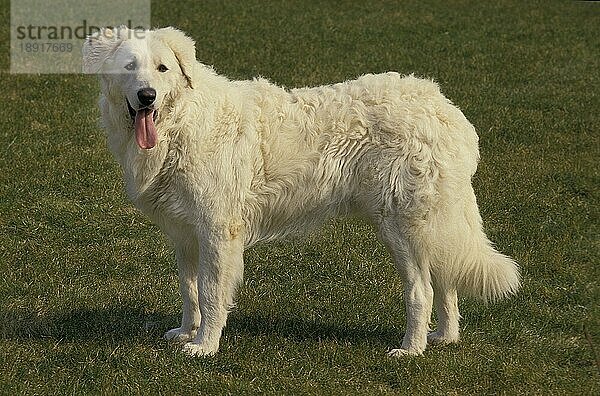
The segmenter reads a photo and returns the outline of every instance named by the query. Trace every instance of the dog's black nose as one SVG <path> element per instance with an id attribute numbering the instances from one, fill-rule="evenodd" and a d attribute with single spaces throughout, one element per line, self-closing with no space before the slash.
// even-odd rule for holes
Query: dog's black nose
<path id="1" fill-rule="evenodd" d="M 138 98 L 140 102 L 143 106 L 147 106 L 151 105 L 154 101 L 156 97 L 156 90 L 152 88 L 142 88 L 144 89 L 140 89 L 137 93 Z"/>

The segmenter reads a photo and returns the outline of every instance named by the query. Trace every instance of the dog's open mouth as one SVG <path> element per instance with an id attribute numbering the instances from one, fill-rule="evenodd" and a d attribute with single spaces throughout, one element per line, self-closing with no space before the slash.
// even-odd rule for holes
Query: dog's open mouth
<path id="1" fill-rule="evenodd" d="M 136 110 L 132 107 L 127 98 L 126 99 L 128 110 L 133 122 L 134 126 L 136 141 L 139 147 L 143 149 L 149 149 L 155 147 L 157 140 L 157 135 L 155 123 L 158 113 L 155 109 L 147 108 L 143 108 Z"/>

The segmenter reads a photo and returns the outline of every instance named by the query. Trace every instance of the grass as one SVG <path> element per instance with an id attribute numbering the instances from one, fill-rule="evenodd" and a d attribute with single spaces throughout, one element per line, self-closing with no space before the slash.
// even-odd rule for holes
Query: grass
<path id="1" fill-rule="evenodd" d="M 86 394 L 90 393 L 215 394 L 600 394 L 599 230 L 599 136 L 600 4 L 588 2 L 445 2 L 441 1 L 369 2 L 250 1 L 240 2 L 153 2 L 153 26 L 177 25 L 196 39 L 199 59 L 234 79 L 262 75 L 288 87 L 321 84 L 353 78 L 363 73 L 391 70 L 433 77 L 480 131 L 482 160 L 474 183 L 488 234 L 500 250 L 516 258 L 523 268 L 524 287 L 517 297 L 489 306 L 471 300 L 462 301 L 463 342 L 457 346 L 429 348 L 422 358 L 388 359 L 384 351 L 400 344 L 405 320 L 400 280 L 388 256 L 367 225 L 354 220 L 337 220 L 304 239 L 259 246 L 246 252 L 245 281 L 216 357 L 190 360 L 160 338 L 165 330 L 178 324 L 180 305 L 173 253 L 160 232 L 126 202 L 119 169 L 107 151 L 97 123 L 97 82 L 89 75 L 8 75 L 9 2 L 2 0 L 0 8 L 1 87 L 0 154 L 0 394 Z"/>

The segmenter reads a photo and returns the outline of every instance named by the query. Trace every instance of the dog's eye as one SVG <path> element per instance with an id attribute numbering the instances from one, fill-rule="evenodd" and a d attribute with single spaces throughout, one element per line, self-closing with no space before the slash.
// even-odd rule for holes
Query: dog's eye
<path id="1" fill-rule="evenodd" d="M 168 67 L 163 64 L 160 64 L 157 69 L 160 72 L 165 72 L 169 70 Z"/>
<path id="2" fill-rule="evenodd" d="M 131 61 L 133 62 L 128 63 L 125 67 L 126 70 L 130 71 L 135 70 L 136 66 L 136 65 L 135 61 Z"/>

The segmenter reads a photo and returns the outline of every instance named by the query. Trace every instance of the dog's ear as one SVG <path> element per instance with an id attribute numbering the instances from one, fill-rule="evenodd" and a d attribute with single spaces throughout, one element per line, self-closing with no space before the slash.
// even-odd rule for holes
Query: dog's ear
<path id="1" fill-rule="evenodd" d="M 154 36 L 170 47 L 177 59 L 183 73 L 188 82 L 188 85 L 192 88 L 194 88 L 195 76 L 196 63 L 197 63 L 195 55 L 195 42 L 181 31 L 172 27 L 166 27 L 154 31 Z"/>
<path id="2" fill-rule="evenodd" d="M 107 59 L 112 55 L 123 41 L 128 35 L 127 28 L 123 26 L 116 28 L 103 28 L 87 37 L 82 49 L 83 57 L 83 72 L 90 74 L 99 73 Z"/>

